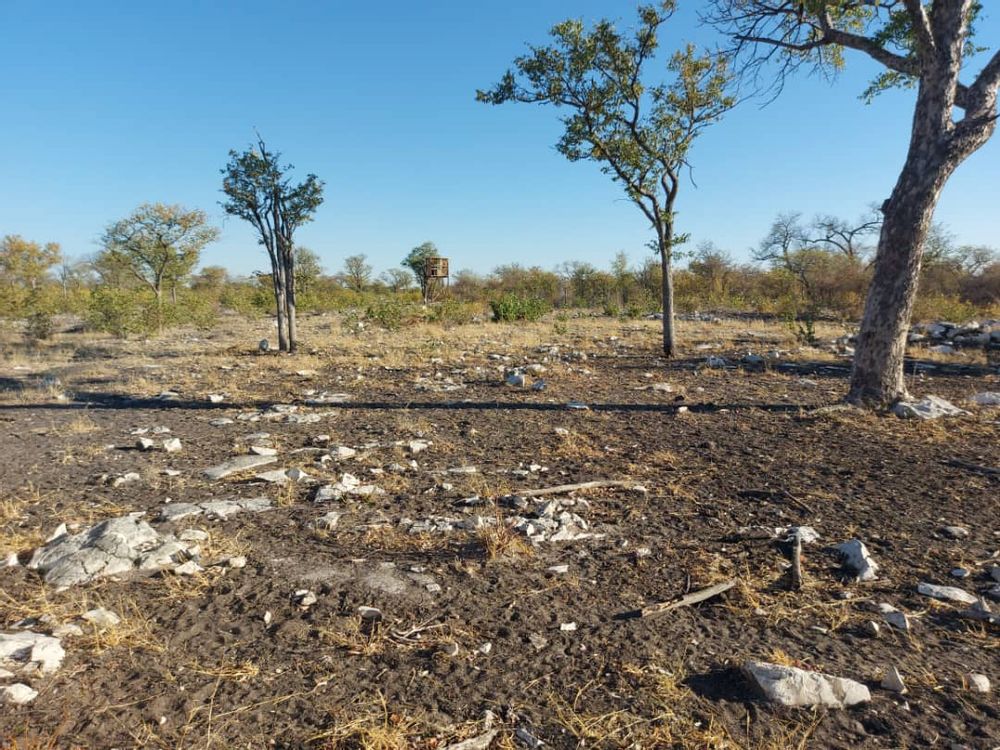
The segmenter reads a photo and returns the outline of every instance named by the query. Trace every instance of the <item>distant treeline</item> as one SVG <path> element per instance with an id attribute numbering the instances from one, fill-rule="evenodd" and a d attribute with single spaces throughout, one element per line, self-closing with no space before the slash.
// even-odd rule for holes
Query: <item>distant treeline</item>
<path id="1" fill-rule="evenodd" d="M 608 315 L 637 317 L 660 309 L 662 275 L 659 260 L 653 255 L 636 266 L 621 252 L 604 268 L 581 262 L 566 262 L 553 269 L 507 264 L 485 274 L 464 270 L 454 273 L 447 286 L 439 282 L 427 289 L 430 305 L 422 306 L 418 255 L 438 252 L 431 243 L 424 243 L 403 259 L 401 266 L 377 276 L 364 255 L 349 256 L 338 273 L 327 273 L 314 252 L 299 247 L 295 268 L 299 312 L 343 311 L 350 326 L 377 325 L 392 328 L 417 319 L 456 324 L 492 317 L 505 320 L 537 318 L 549 309 L 590 308 Z M 0 245 L 0 317 L 27 320 L 27 336 L 45 339 L 51 332 L 53 314 L 75 313 L 93 328 L 120 336 L 148 335 L 178 324 L 211 328 L 224 310 L 252 317 L 273 314 L 275 303 L 270 273 L 235 278 L 219 265 L 193 270 L 197 259 L 164 267 L 152 284 L 148 268 L 120 254 L 103 251 L 87 261 L 69 262 L 55 244 L 44 245 L 8 234 Z M 712 244 L 702 244 L 675 275 L 677 308 L 681 311 L 722 310 L 763 313 L 794 318 L 830 318 L 854 321 L 859 317 L 870 275 L 870 251 L 860 246 L 841 247 L 808 237 L 793 215 L 782 215 L 754 253 L 755 263 L 742 263 Z M 1000 256 L 990 248 L 958 246 L 938 227 L 926 252 L 915 318 L 960 320 L 1000 314 Z"/>

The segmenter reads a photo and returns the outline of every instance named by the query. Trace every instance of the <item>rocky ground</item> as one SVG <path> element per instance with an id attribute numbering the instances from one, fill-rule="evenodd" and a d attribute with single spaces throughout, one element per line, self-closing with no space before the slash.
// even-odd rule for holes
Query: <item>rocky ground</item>
<path id="1" fill-rule="evenodd" d="M 781 327 L 736 320 L 684 322 L 685 355 L 670 364 L 656 356 L 657 323 L 568 318 L 516 328 L 490 324 L 344 335 L 334 318 L 304 320 L 304 352 L 289 358 L 257 350 L 267 324 L 231 323 L 227 329 L 136 344 L 65 334 L 40 350 L 27 350 L 7 331 L 0 379 L 0 728 L 0 747 L 561 748 L 1000 747 L 1000 657 L 995 599 L 1000 597 L 1000 409 L 980 394 L 1000 392 L 1000 379 L 981 352 L 912 350 L 912 393 L 942 397 L 957 408 L 953 415 L 924 421 L 831 408 L 845 390 L 848 364 L 841 345 L 799 348 Z M 829 342 L 846 332 L 820 331 Z"/>

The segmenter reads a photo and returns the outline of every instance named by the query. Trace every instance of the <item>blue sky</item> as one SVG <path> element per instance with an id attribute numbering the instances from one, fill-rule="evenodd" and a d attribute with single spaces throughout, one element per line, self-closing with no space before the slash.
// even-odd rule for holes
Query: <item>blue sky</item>
<path id="1" fill-rule="evenodd" d="M 0 0 L 0 99 L 4 110 L 0 118 L 0 232 L 60 243 L 68 254 L 80 257 L 94 253 L 103 227 L 145 201 L 160 201 L 205 209 L 223 231 L 221 240 L 207 249 L 202 260 L 242 273 L 267 267 L 266 259 L 248 227 L 219 209 L 220 172 L 229 149 L 247 146 L 256 129 L 303 173 L 316 172 L 326 183 L 326 202 L 296 239 L 319 253 L 327 270 L 336 271 L 345 256 L 364 252 L 379 271 L 396 265 L 412 246 L 431 239 L 457 267 L 485 271 L 507 261 L 549 267 L 571 259 L 603 266 L 621 249 L 635 262 L 645 257 L 649 231 L 641 214 L 593 163 L 568 163 L 552 148 L 561 130 L 555 109 L 523 105 L 488 106 L 474 102 L 474 90 L 492 85 L 528 42 L 543 43 L 552 24 L 568 17 L 609 17 L 631 26 L 636 3 L 610 0 L 384 2 L 220 0 L 179 0 L 169 3 L 116 0 Z M 743 260 L 779 211 L 856 216 L 889 194 L 906 151 L 913 93 L 890 93 L 867 107 L 856 98 L 875 69 L 853 54 L 847 71 L 834 82 L 800 73 L 770 106 L 747 102 L 699 140 L 693 155 L 697 187 L 685 182 L 678 202 L 680 230 L 692 233 L 692 245 L 709 239 Z M 1000 246 L 997 177 L 1000 173 L 999 135 L 962 165 L 945 190 L 937 216 L 962 242 Z M 688 40 L 711 45 L 717 38 L 694 19 L 701 2 L 681 0 L 682 9 L 665 30 L 664 49 Z M 996 10 L 979 25 L 982 44 L 1000 46 L 1000 13 Z"/>

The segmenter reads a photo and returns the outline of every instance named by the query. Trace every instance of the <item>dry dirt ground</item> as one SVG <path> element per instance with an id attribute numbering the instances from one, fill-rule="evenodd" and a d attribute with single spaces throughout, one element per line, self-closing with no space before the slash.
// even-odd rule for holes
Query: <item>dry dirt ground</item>
<path id="1" fill-rule="evenodd" d="M 911 363 L 913 392 L 938 394 L 970 409 L 967 416 L 929 422 L 818 408 L 835 403 L 845 390 L 848 361 L 824 348 L 797 348 L 785 328 L 753 322 L 683 323 L 684 357 L 669 363 L 657 356 L 657 322 L 575 318 L 511 327 L 489 323 L 346 335 L 334 316 L 303 320 L 303 353 L 286 357 L 256 351 L 269 325 L 232 320 L 212 334 L 182 333 L 139 344 L 65 333 L 38 349 L 27 349 L 6 329 L 0 375 L 0 554 L 19 551 L 21 566 L 0 568 L 0 633 L 82 623 L 83 635 L 63 638 L 66 658 L 57 674 L 27 680 L 40 695 L 26 706 L 0 705 L 0 748 L 439 748 L 498 728 L 490 748 L 531 747 L 532 737 L 552 748 L 1000 747 L 1000 644 L 996 627 L 959 618 L 958 607 L 917 595 L 920 580 L 984 592 L 1000 543 L 1000 477 L 963 466 L 1000 467 L 999 410 L 968 406 L 968 396 L 1000 386 L 977 353 Z M 204 530 L 201 573 L 103 579 L 58 592 L 23 564 L 60 522 L 75 530 L 138 510 L 160 531 Z M 747 658 L 789 664 L 859 680 L 871 687 L 872 702 L 846 710 L 778 708 L 761 701 L 739 670 Z M 626 486 L 577 492 L 573 508 L 600 537 L 532 545 L 505 526 L 518 491 L 603 479 L 626 480 Z M 316 484 L 271 485 L 242 474 L 211 482 L 200 471 L 246 450 L 254 440 L 278 449 L 276 468 L 301 468 L 321 485 L 351 473 L 385 493 L 313 503 Z M 263 495 L 276 507 L 212 522 L 201 516 L 167 524 L 154 521 L 164 504 Z M 812 525 L 822 538 L 805 549 L 803 589 L 791 590 L 787 550 L 772 540 L 740 536 L 743 526 L 781 527 Z M 854 582 L 829 547 L 854 537 L 864 540 L 881 569 L 876 581 Z M 737 586 L 713 600 L 642 619 L 621 615 L 732 578 Z M 501 526 L 410 533 L 404 521 L 439 516 L 467 519 L 478 513 Z M 133 430 L 166 426 L 184 445 L 178 453 L 135 451 Z M 504 385 L 505 367 L 542 363 L 545 391 Z M 706 368 L 705 357 L 781 351 L 765 364 Z M 76 618 L 99 604 L 121 615 L 121 624 L 99 631 Z M 884 624 L 876 606 L 886 601 L 914 618 L 908 635 Z M 896 666 L 909 687 L 904 696 L 879 688 L 883 670 Z M 990 676 L 994 692 L 974 693 L 963 682 L 970 671 Z M 273 404 L 296 405 L 319 421 L 293 424 Z M 344 404 L 308 406 L 306 400 L 324 392 L 349 394 Z M 312 522 L 333 509 L 344 513 L 335 530 L 315 530 Z M 358 451 L 351 459 L 317 461 L 338 445 Z M 248 558 L 243 569 L 210 564 L 235 555 Z M 945 525 L 964 526 L 970 535 L 956 540 L 941 532 Z M 381 622 L 362 620 L 358 607 L 377 607 Z M 129 471 L 142 478 L 116 487 L 112 480 Z M 415 456 L 405 445 L 414 439 L 431 445 Z M 316 594 L 310 607 L 294 599 L 301 589 Z M 972 573 L 959 582 L 948 573 L 958 566 Z"/>

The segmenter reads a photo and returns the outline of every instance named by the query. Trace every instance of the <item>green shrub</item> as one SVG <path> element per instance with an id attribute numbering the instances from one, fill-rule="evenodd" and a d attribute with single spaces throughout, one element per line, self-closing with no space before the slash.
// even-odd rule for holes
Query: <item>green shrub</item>
<path id="1" fill-rule="evenodd" d="M 31 342 L 49 339 L 53 332 L 53 323 L 52 316 L 47 310 L 37 310 L 30 313 L 27 318 L 24 333 L 25 338 Z"/>
<path id="2" fill-rule="evenodd" d="M 496 322 L 533 321 L 538 320 L 551 310 L 549 304 L 541 299 L 524 297 L 511 293 L 492 300 L 490 304 Z"/>
<path id="3" fill-rule="evenodd" d="M 131 335 L 151 333 L 156 327 L 155 300 L 149 295 L 141 292 L 103 287 L 99 287 L 92 292 L 87 311 L 87 320 L 89 325 L 97 330 L 109 333 L 119 338 L 127 338 Z"/>
<path id="4" fill-rule="evenodd" d="M 365 311 L 365 320 L 387 330 L 397 330 L 403 325 L 405 309 L 404 304 L 394 296 L 380 296 L 371 302 Z"/>
<path id="5" fill-rule="evenodd" d="M 472 323 L 482 311 L 481 305 L 451 299 L 447 299 L 431 306 L 428 313 L 427 320 L 447 327 Z"/>

